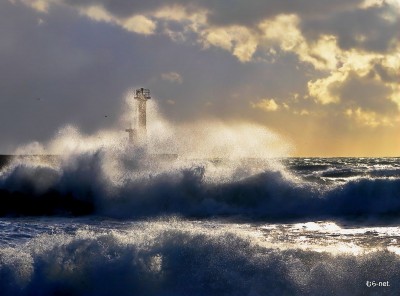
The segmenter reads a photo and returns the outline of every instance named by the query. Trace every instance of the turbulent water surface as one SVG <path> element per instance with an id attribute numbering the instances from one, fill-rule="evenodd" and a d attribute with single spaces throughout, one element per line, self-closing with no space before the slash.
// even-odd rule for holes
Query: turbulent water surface
<path id="1" fill-rule="evenodd" d="M 0 210 L 0 295 L 400 295 L 400 225 L 400 158 L 283 158 L 189 159 L 165 160 L 155 155 L 137 157 L 99 152 L 55 158 L 16 159 L 1 169 L 0 178 L 1 205 Z"/>

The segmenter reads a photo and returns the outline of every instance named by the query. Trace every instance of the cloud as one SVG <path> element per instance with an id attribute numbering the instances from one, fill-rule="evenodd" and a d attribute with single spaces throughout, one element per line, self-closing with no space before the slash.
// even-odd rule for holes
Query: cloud
<path id="1" fill-rule="evenodd" d="M 341 94 L 333 91 L 345 83 L 348 79 L 352 79 L 356 75 L 359 79 L 364 81 L 362 88 L 365 89 L 368 83 L 375 88 L 384 89 L 389 98 L 400 106 L 399 102 L 396 96 L 398 83 L 393 76 L 395 72 L 400 70 L 400 55 L 395 52 L 388 54 L 378 54 L 362 52 L 353 50 L 349 51 L 340 51 L 339 59 L 341 66 L 333 70 L 325 77 L 308 81 L 309 94 L 322 104 L 337 103 L 347 99 L 341 96 Z M 352 88 L 356 91 L 356 87 Z"/>
<path id="2" fill-rule="evenodd" d="M 39 12 L 44 13 L 48 13 L 49 8 L 50 4 L 55 2 L 58 0 L 21 0 L 24 4 L 29 6 Z M 17 0 L 11 0 L 13 1 L 8 0 L 12 3 L 15 4 Z"/>
<path id="3" fill-rule="evenodd" d="M 212 45 L 221 48 L 230 52 L 242 62 L 247 62 L 251 60 L 257 48 L 258 44 L 257 35 L 253 32 L 247 28 L 242 26 L 231 26 L 229 27 L 213 28 L 213 27 L 205 29 L 201 34 L 201 41 L 206 48 Z"/>
<path id="4" fill-rule="evenodd" d="M 150 87 L 153 96 L 166 102 L 161 107 L 170 119 L 181 121 L 213 116 L 225 119 L 255 120 L 279 129 L 284 132 L 290 129 L 295 138 L 303 124 L 308 127 L 317 124 L 320 137 L 339 126 L 341 131 L 348 131 L 350 139 L 358 136 L 357 132 L 399 127 L 400 88 L 398 76 L 400 69 L 400 44 L 398 32 L 400 6 L 397 0 L 284 0 L 280 1 L 264 0 L 235 1 L 221 0 L 148 0 L 8 0 L 0 3 L 0 17 L 2 24 L 2 40 L 0 44 L 0 74 L 7 79 L 0 80 L 0 96 L 5 124 L 0 127 L 3 143 L 30 138 L 45 138 L 58 127 L 71 121 L 88 133 L 105 123 L 105 112 L 109 122 L 119 110 L 116 102 L 131 85 Z M 43 97 L 43 104 L 33 104 L 27 97 Z M 169 107 L 164 98 L 173 98 L 174 108 Z M 291 93 L 298 93 L 296 100 L 290 99 Z M 249 98 L 262 98 L 249 104 Z M 13 127 L 9 132 L 6 128 L 11 121 Z M 258 110 L 269 112 L 268 117 Z M 42 25 L 37 25 L 39 19 L 43 20 Z M 160 83 L 161 79 L 172 83 Z"/>
<path id="5" fill-rule="evenodd" d="M 385 2 L 380 6 L 374 6 L 363 9 L 357 9 L 330 15 L 323 19 L 304 19 L 301 24 L 301 29 L 307 39 L 314 40 L 323 35 L 331 35 L 336 37 L 340 49 L 345 50 L 355 49 L 372 52 L 380 53 L 393 51 L 395 45 L 396 35 L 399 25 L 399 13 L 390 5 Z"/>
<path id="6" fill-rule="evenodd" d="M 164 80 L 174 83 L 182 84 L 183 80 L 182 76 L 179 73 L 175 72 L 167 72 L 169 73 L 165 73 L 161 74 L 161 78 Z"/>
<path id="7" fill-rule="evenodd" d="M 383 127 L 394 126 L 396 122 L 397 123 L 398 123 L 400 118 L 398 117 L 393 118 L 386 116 L 382 116 L 373 111 L 368 111 L 361 108 L 356 108 L 354 109 L 348 109 L 345 111 L 345 115 L 354 120 L 360 125 L 369 127 L 373 128 L 377 128 L 379 126 L 385 126 Z"/>
<path id="8" fill-rule="evenodd" d="M 399 67 L 387 67 L 381 64 L 377 63 L 378 64 L 374 64 L 373 68 L 371 70 L 370 75 L 377 75 L 382 82 L 391 84 L 392 83 L 398 83 L 400 79 L 396 70 Z"/>
<path id="9" fill-rule="evenodd" d="M 232 37 L 226 29 L 220 28 L 216 28 L 218 29 L 210 30 L 205 33 L 205 40 L 208 41 L 204 44 L 208 45 L 212 45 L 218 47 L 219 47 L 228 51 L 231 51 L 233 44 L 233 39 Z"/>
<path id="10" fill-rule="evenodd" d="M 111 23 L 115 22 L 115 20 L 113 16 L 107 11 L 103 8 L 100 6 L 94 5 L 80 10 L 80 14 L 86 16 L 95 21 L 100 22 L 106 22 Z"/>
<path id="11" fill-rule="evenodd" d="M 126 30 L 139 34 L 150 35 L 155 33 L 158 27 L 163 28 L 162 32 L 175 40 L 186 40 L 185 36 L 193 34 L 197 42 L 206 47 L 213 46 L 229 51 L 242 62 L 250 62 L 258 49 L 278 46 L 281 50 L 295 53 L 301 61 L 310 63 L 317 69 L 334 69 L 339 61 L 338 56 L 341 50 L 357 49 L 376 52 L 393 51 L 396 46 L 398 22 L 398 12 L 394 9 L 395 1 L 366 2 L 359 0 L 344 1 L 312 0 L 305 0 L 294 3 L 290 1 L 264 1 L 254 0 L 243 2 L 220 1 L 176 0 L 159 1 L 155 0 L 143 2 L 122 0 L 118 1 L 68 0 L 36 0 L 32 3 L 41 3 L 48 9 L 49 3 L 56 4 L 64 3 L 79 10 L 81 14 L 97 21 L 102 21 L 116 24 Z M 170 29 L 173 24 L 181 24 L 178 30 Z"/>
<path id="12" fill-rule="evenodd" d="M 121 23 L 123 28 L 129 31 L 140 34 L 146 35 L 150 35 L 154 33 L 156 28 L 156 23 L 150 19 L 145 16 L 141 15 L 134 15 Z"/>
<path id="13" fill-rule="evenodd" d="M 93 5 L 91 6 L 85 7 L 79 10 L 80 14 L 86 16 L 95 21 L 100 22 L 105 22 L 115 24 L 119 26 L 128 31 L 133 32 L 138 34 L 149 35 L 154 34 L 157 26 L 156 22 L 143 15 L 137 14 L 138 15 L 133 15 L 127 18 L 120 19 L 111 14 L 101 6 L 97 5 Z"/>
<path id="14" fill-rule="evenodd" d="M 168 56 L 173 50 L 156 38 L 144 44 L 139 34 L 129 34 L 115 25 L 104 21 L 98 22 L 78 14 L 76 10 L 68 8 L 64 5 L 50 5 L 48 13 L 44 14 L 18 1 L 14 3 L 0 0 L 0 18 L 2 26 L 2 39 L 0 43 L 0 76 L 5 78 L 0 81 L 1 120 L 0 133 L 2 140 L 0 144 L 0 153 L 6 153 L 16 144 L 34 140 L 41 141 L 50 138 L 57 129 L 67 124 L 76 125 L 86 133 L 90 133 L 102 127 L 118 124 L 118 115 L 121 111 L 121 104 L 124 92 L 131 86 L 144 86 L 152 78 L 168 66 L 162 64 L 164 55 Z M 106 14 L 101 15 L 98 10 L 91 10 L 94 16 L 106 18 Z M 38 25 L 38 16 L 44 21 L 44 25 Z"/>
<path id="15" fill-rule="evenodd" d="M 358 76 L 354 73 L 351 73 L 344 82 L 338 85 L 332 89 L 332 92 L 337 94 L 343 101 L 343 105 L 355 108 L 359 107 L 367 111 L 373 111 L 379 114 L 392 114 L 398 112 L 398 108 L 396 104 L 388 98 L 391 92 L 390 88 L 382 84 L 378 81 L 372 78 Z"/>
<path id="16" fill-rule="evenodd" d="M 318 102 L 324 105 L 332 103 L 340 103 L 340 98 L 338 95 L 331 92 L 331 88 L 336 85 L 346 80 L 348 74 L 344 71 L 336 71 L 326 78 L 322 78 L 311 81 L 308 82 L 308 88 L 310 96 L 314 97 L 316 102 Z"/>
<path id="17" fill-rule="evenodd" d="M 280 108 L 278 104 L 276 103 L 274 99 L 262 99 L 255 103 L 251 102 L 250 104 L 252 108 L 255 108 L 260 109 L 264 111 L 271 112 L 276 111 Z"/>

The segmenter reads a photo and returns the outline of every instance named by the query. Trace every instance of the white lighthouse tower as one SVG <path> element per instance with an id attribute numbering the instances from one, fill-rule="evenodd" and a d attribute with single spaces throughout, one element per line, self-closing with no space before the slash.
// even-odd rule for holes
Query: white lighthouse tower
<path id="1" fill-rule="evenodd" d="M 149 89 L 140 88 L 135 90 L 134 98 L 137 102 L 135 110 L 136 112 L 136 129 L 130 128 L 125 130 L 129 135 L 129 141 L 136 146 L 145 147 L 147 143 L 146 114 L 146 102 L 151 98 Z"/>

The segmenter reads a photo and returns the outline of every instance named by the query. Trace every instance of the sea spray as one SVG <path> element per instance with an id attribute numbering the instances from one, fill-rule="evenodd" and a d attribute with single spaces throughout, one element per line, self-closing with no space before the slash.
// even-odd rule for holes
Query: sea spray
<path id="1" fill-rule="evenodd" d="M 366 280 L 381 279 L 390 283 L 391 288 L 379 290 L 383 296 L 399 289 L 398 281 L 400 266 L 399 256 L 384 248 L 364 247 L 356 256 L 347 250 L 330 252 L 328 247 L 322 252 L 298 248 L 299 244 L 288 246 L 282 241 L 276 241 L 271 244 L 268 236 L 263 236 L 257 227 L 244 224 L 209 222 L 191 222 L 172 219 L 130 223 L 106 221 L 73 221 L 36 223 L 36 227 L 48 225 L 56 229 L 57 233 L 42 233 L 23 243 L 0 249 L 0 288 L 3 295 L 53 295 L 58 294 L 91 295 L 188 295 L 354 295 L 362 291 L 364 295 L 372 292 L 366 285 Z M 318 233 L 314 233 L 314 240 L 318 244 Z M 32 224 L 27 220 L 26 225 Z"/>
<path id="2" fill-rule="evenodd" d="M 61 160 L 57 165 L 45 164 L 14 163 L 3 170 L 0 176 L 0 187 L 2 194 L 1 215 L 69 215 L 93 214 L 118 218 L 141 218 L 168 215 L 178 215 L 189 217 L 234 216 L 246 219 L 279 221 L 301 219 L 376 219 L 382 223 L 388 219 L 396 219 L 400 212 L 400 178 L 393 176 L 395 168 L 380 170 L 372 169 L 361 176 L 350 176 L 347 180 L 342 177 L 324 177 L 323 173 L 316 173 L 315 168 L 311 182 L 310 172 L 303 171 L 303 179 L 301 174 L 287 171 L 267 160 L 223 160 L 219 159 L 199 160 L 178 160 L 171 163 L 157 160 L 148 155 L 136 160 L 124 155 L 110 155 L 102 151 L 91 153 L 85 153 Z M 298 166 L 301 167 L 301 161 L 297 160 Z"/>
<path id="3" fill-rule="evenodd" d="M 5 216 L 44 215 L 97 215 L 110 217 L 135 219 L 171 215 L 190 217 L 232 216 L 243 219 L 279 221 L 311 218 L 330 219 L 346 219 L 373 218 L 381 221 L 397 217 L 400 212 L 400 174 L 396 159 L 387 159 L 383 166 L 371 159 L 296 159 L 284 158 L 291 147 L 276 134 L 263 127 L 246 123 L 224 123 L 212 121 L 173 125 L 161 117 L 155 103 L 149 103 L 149 142 L 146 149 L 135 147 L 128 142 L 123 129 L 102 130 L 92 135 L 85 135 L 75 127 L 69 126 L 61 129 L 53 139 L 43 144 L 36 143 L 18 148 L 20 153 L 36 154 L 32 149 L 57 155 L 51 158 L 38 156 L 25 158 L 17 157 L 0 171 L 1 208 L 0 215 Z M 158 154 L 164 146 L 167 153 L 178 153 L 178 158 L 171 160 L 161 159 Z"/>

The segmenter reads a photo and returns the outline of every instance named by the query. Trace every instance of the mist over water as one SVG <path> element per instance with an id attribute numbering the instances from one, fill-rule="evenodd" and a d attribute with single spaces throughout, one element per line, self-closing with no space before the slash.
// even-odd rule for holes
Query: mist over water
<path id="1" fill-rule="evenodd" d="M 57 155 L 57 157 L 33 157 L 16 158 L 0 172 L 0 188 L 8 193 L 20 193 L 19 198 L 37 201 L 41 204 L 43 197 L 65 200 L 66 195 L 69 202 L 77 206 L 85 205 L 97 214 L 128 217 L 169 214 L 178 214 L 213 215 L 213 211 L 224 212 L 225 204 L 215 200 L 214 191 L 225 184 L 230 184 L 269 170 L 278 171 L 287 175 L 284 168 L 276 158 L 288 155 L 292 148 L 279 135 L 262 126 L 241 122 L 224 123 L 216 120 L 200 121 L 184 124 L 171 124 L 160 115 L 156 103 L 150 99 L 148 106 L 147 147 L 134 147 L 128 140 L 124 129 L 132 126 L 136 122 L 132 94 L 128 92 L 124 111 L 117 128 L 106 130 L 101 130 L 92 135 L 83 135 L 77 127 L 67 126 L 59 130 L 53 139 L 45 143 L 31 143 L 17 148 L 15 154 L 20 155 Z M 162 157 L 168 154 L 178 155 L 177 159 L 168 161 Z M 54 212 L 63 212 L 62 206 Z M 233 211 L 227 206 L 228 213 Z M 18 209 L 13 213 L 18 215 Z M 6 209 L 2 214 L 8 214 Z"/>
<path id="2" fill-rule="evenodd" d="M 150 100 L 148 111 L 148 138 L 147 147 L 134 147 L 129 143 L 124 129 L 134 122 L 132 105 L 126 104 L 126 113 L 121 118 L 119 127 L 100 131 L 93 135 L 84 135 L 71 125 L 62 129 L 47 144 L 32 143 L 15 150 L 19 154 L 57 154 L 57 157 L 44 157 L 16 158 L 0 171 L 0 189 L 3 194 L 1 215 L 78 215 L 89 214 L 118 218 L 141 218 L 174 215 L 185 217 L 202 217 L 229 216 L 243 219 L 280 221 L 315 218 L 324 219 L 376 219 L 380 221 L 396 218 L 400 210 L 400 173 L 397 159 L 389 159 L 375 163 L 375 159 L 289 159 L 291 145 L 278 135 L 263 127 L 247 123 L 226 123 L 215 121 L 201 121 L 185 124 L 172 124 L 162 118 L 154 101 Z M 178 159 L 166 159 L 164 154 L 178 154 Z M 134 101 L 128 92 L 127 102 Z"/>
<path id="3" fill-rule="evenodd" d="M 87 136 L 72 126 L 63 127 L 48 143 L 31 143 L 16 149 L 16 154 L 29 155 L 14 158 L 0 170 L 0 294 L 7 295 L 282 295 L 392 295 L 400 290 L 398 283 L 400 264 L 400 229 L 397 225 L 400 212 L 400 162 L 398 158 L 371 159 L 365 158 L 289 158 L 293 147 L 285 139 L 264 127 L 242 122 L 199 121 L 185 124 L 173 124 L 163 119 L 153 101 L 148 101 L 148 148 L 130 146 L 125 129 L 132 126 L 133 106 L 128 107 L 116 127 Z M 365 285 L 367 281 L 390 282 L 390 287 L 372 290 Z M 128 92 L 127 103 L 133 101 Z"/>
<path id="4" fill-rule="evenodd" d="M 276 133 L 263 126 L 252 123 L 236 121 L 223 122 L 216 119 L 198 120 L 193 122 L 179 123 L 172 123 L 163 118 L 155 100 L 147 100 L 147 138 L 148 154 L 161 153 L 177 153 L 181 159 L 190 158 L 199 158 L 203 159 L 216 158 L 234 159 L 239 158 L 254 158 L 287 157 L 293 150 L 292 145 L 285 139 Z M 128 141 L 128 136 L 124 129 L 134 127 L 137 121 L 134 102 L 133 91 L 128 91 L 122 107 L 122 114 L 116 122 L 114 127 L 106 130 L 100 130 L 91 135 L 86 135 L 80 132 L 79 128 L 69 125 L 60 129 L 51 140 L 46 143 L 32 142 L 17 148 L 14 154 L 50 154 L 67 155 L 98 151 L 102 149 L 114 153 L 124 153 L 139 157 L 138 152 L 128 151 L 131 145 Z"/>

